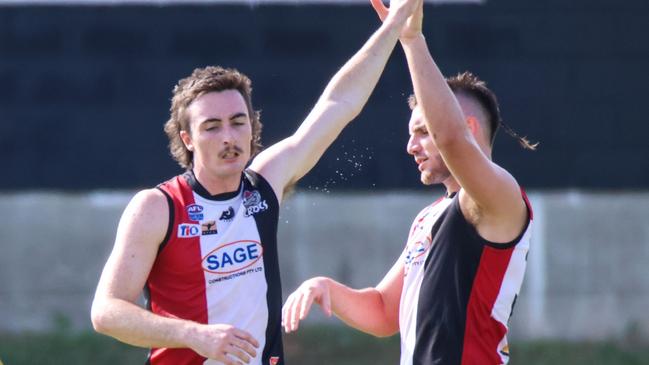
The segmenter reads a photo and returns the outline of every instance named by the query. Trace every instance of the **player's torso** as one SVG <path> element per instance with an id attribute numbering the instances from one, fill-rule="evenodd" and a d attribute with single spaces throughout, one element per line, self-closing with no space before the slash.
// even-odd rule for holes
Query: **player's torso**
<path id="1" fill-rule="evenodd" d="M 437 221 L 442 213 L 447 209 L 452 199 L 442 198 L 422 210 L 415 219 L 410 229 L 407 244 L 404 253 L 402 257 L 404 266 L 404 274 L 399 316 L 400 328 L 402 339 L 402 353 L 407 352 L 412 352 L 411 346 L 404 347 L 404 344 L 415 344 L 416 326 L 416 312 L 422 280 L 424 275 L 424 265 L 432 245 L 431 231 L 433 226 Z"/>
<path id="2" fill-rule="evenodd" d="M 402 354 L 401 365 L 441 363 L 449 365 L 486 364 L 499 364 L 508 362 L 506 333 L 508 320 L 523 279 L 530 237 L 531 223 L 526 227 L 521 235 L 509 244 L 493 244 L 481 238 L 471 224 L 467 222 L 462 213 L 457 196 L 452 199 L 446 198 L 423 210 L 413 224 L 405 253 L 404 278 L 400 310 L 400 323 Z"/>
<path id="3" fill-rule="evenodd" d="M 260 342 L 259 355 L 251 364 L 262 364 L 262 349 L 269 347 L 269 352 L 278 352 L 281 347 L 281 339 L 271 338 L 272 344 L 266 344 L 268 326 L 274 338 L 277 332 L 274 328 L 280 328 L 277 317 L 281 303 L 281 292 L 277 262 L 276 234 L 278 214 L 278 203 L 269 185 L 254 185 L 247 177 L 243 178 L 239 190 L 229 196 L 210 197 L 192 176 L 186 174 L 159 187 L 173 204 L 173 222 L 170 227 L 168 240 L 161 249 L 147 283 L 151 310 L 158 314 L 183 318 L 201 323 L 218 324 L 228 324 L 248 331 Z M 172 350 L 165 350 L 160 357 L 171 356 Z"/>

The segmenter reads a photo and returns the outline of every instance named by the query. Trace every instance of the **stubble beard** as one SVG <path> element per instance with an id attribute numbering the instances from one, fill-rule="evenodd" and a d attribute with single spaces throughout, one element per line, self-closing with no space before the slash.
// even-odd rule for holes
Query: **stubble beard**
<path id="1" fill-rule="evenodd" d="M 437 167 L 433 169 L 425 170 L 421 172 L 421 181 L 424 185 L 428 185 L 441 184 L 450 178 L 451 174 L 449 170 L 446 166 L 441 156 L 436 156 L 435 159 L 437 163 Z"/>

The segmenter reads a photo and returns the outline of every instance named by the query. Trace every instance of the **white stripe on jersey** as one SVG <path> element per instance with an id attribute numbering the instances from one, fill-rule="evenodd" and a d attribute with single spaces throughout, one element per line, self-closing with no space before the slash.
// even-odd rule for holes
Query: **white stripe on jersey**
<path id="1" fill-rule="evenodd" d="M 399 321 L 401 336 L 401 365 L 412 365 L 412 361 L 416 342 L 416 319 L 420 288 L 424 275 L 424 264 L 432 244 L 430 235 L 433 226 L 441 214 L 448 208 L 453 200 L 449 198 L 445 198 L 423 209 L 416 217 L 411 227 L 406 247 L 402 255 L 404 262 L 404 278 L 403 289 L 400 300 Z"/>
<path id="2" fill-rule="evenodd" d="M 265 335 L 268 321 L 267 286 L 264 271 L 263 249 L 260 244 L 260 237 L 253 215 L 247 216 L 241 193 L 235 198 L 225 201 L 208 200 L 194 192 L 195 203 L 203 207 L 203 219 L 201 223 L 215 221 L 217 233 L 201 235 L 200 240 L 202 261 L 204 272 L 208 313 L 208 324 L 226 323 L 251 333 L 260 343 L 259 349 L 263 349 L 266 341 Z M 219 220 L 223 213 L 228 211 L 231 206 L 235 211 L 235 216 L 227 220 Z M 250 364 L 261 365 L 263 351 L 257 351 L 257 357 L 251 360 Z M 222 364 L 214 360 L 206 360 L 203 364 L 210 365 Z"/>
<path id="3" fill-rule="evenodd" d="M 521 288 L 527 263 L 526 258 L 530 245 L 533 220 L 530 220 L 526 231 L 514 249 L 507 268 L 497 297 L 492 310 L 491 316 L 508 329 L 508 323 L 511 313 L 513 303 Z M 504 364 L 508 363 L 509 357 L 501 352 L 508 346 L 506 334 L 498 345 L 498 352 Z"/>

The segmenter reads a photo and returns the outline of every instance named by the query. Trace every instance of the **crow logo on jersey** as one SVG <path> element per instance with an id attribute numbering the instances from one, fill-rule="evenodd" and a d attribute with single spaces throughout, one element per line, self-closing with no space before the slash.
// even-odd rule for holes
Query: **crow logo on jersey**
<path id="1" fill-rule="evenodd" d="M 234 218 L 235 213 L 233 207 L 229 207 L 228 210 L 222 212 L 222 214 L 218 220 L 227 221 L 225 222 L 230 221 Z"/>
<path id="2" fill-rule="evenodd" d="M 256 190 L 252 191 L 244 191 L 243 196 L 243 204 L 246 209 L 245 216 L 248 217 L 253 215 L 264 211 L 268 209 L 268 206 L 266 200 L 262 200 L 260 193 Z"/>

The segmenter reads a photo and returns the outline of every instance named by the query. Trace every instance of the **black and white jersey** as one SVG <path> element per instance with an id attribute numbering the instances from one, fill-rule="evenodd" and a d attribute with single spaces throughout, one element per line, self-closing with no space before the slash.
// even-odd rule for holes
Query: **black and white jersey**
<path id="1" fill-rule="evenodd" d="M 406 247 L 401 258 L 404 262 L 404 279 L 400 305 L 399 321 L 401 336 L 401 365 L 489 365 L 506 364 L 509 359 L 507 339 L 508 322 L 523 280 L 530 242 L 532 210 L 523 192 L 529 215 L 528 224 L 520 235 L 510 243 L 498 244 L 490 242 L 480 237 L 474 226 L 467 221 L 460 209 L 459 194 L 442 198 L 421 211 L 413 222 Z"/>
<path id="2" fill-rule="evenodd" d="M 160 249 L 147 281 L 146 288 L 149 309 L 158 315 L 185 319 L 206 324 L 228 324 L 251 333 L 260 343 L 258 354 L 250 363 L 256 365 L 280 365 L 284 363 L 281 328 L 281 310 L 282 302 L 277 250 L 277 232 L 279 203 L 271 187 L 263 177 L 247 169 L 242 176 L 239 190 L 233 193 L 212 196 L 200 185 L 191 172 L 176 177 L 158 186 L 168 199 L 170 210 L 170 222 L 166 238 Z M 207 360 L 190 349 L 177 349 L 157 348 L 150 351 L 149 363 L 154 365 L 205 364 L 219 364 L 215 361 Z"/>

